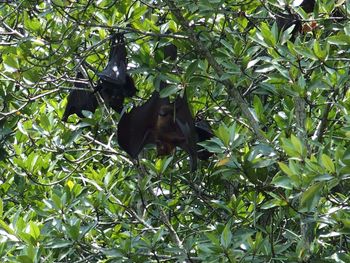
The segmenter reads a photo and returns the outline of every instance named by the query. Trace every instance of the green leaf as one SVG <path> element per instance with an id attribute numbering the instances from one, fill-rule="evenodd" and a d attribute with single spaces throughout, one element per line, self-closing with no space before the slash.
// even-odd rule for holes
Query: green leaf
<path id="1" fill-rule="evenodd" d="M 293 189 L 293 185 L 292 181 L 289 177 L 283 176 L 275 176 L 272 181 L 272 183 L 278 187 L 280 187 L 286 189 L 291 190 Z"/>
<path id="2" fill-rule="evenodd" d="M 223 142 L 225 146 L 228 146 L 230 141 L 230 132 L 228 128 L 224 125 L 221 125 L 215 132 L 215 133 L 219 139 Z"/>
<path id="3" fill-rule="evenodd" d="M 40 230 L 37 224 L 32 221 L 29 223 L 30 229 L 29 233 L 35 240 L 39 240 L 38 239 L 40 236 Z"/>
<path id="4" fill-rule="evenodd" d="M 5 57 L 4 55 L 3 65 L 4 63 L 5 72 L 9 72 L 12 73 L 18 71 L 19 67 L 19 63 L 18 59 L 13 56 L 15 55 L 6 55 Z"/>
<path id="5" fill-rule="evenodd" d="M 234 51 L 232 43 L 225 40 L 226 39 L 221 39 L 220 43 L 224 45 L 225 46 L 227 50 L 229 50 L 230 53 L 234 53 Z"/>
<path id="6" fill-rule="evenodd" d="M 194 60 L 187 68 L 185 75 L 185 79 L 187 79 L 187 80 L 191 78 L 193 74 L 198 68 L 199 61 L 198 60 Z"/>
<path id="7" fill-rule="evenodd" d="M 294 147 L 300 156 L 303 156 L 304 148 L 304 147 L 301 141 L 296 136 L 292 134 L 291 137 L 291 141 Z"/>
<path id="8" fill-rule="evenodd" d="M 294 163 L 291 161 L 290 160 L 289 166 L 281 162 L 277 163 L 279 164 L 279 166 L 284 173 L 288 175 L 288 176 L 291 180 L 291 182 L 295 187 L 299 187 L 301 183 L 300 179 L 298 175 L 298 171 L 295 171 L 295 169 L 290 169 L 295 167 Z"/>
<path id="9" fill-rule="evenodd" d="M 300 158 L 301 157 L 300 154 L 301 145 L 300 141 L 296 140 L 294 140 L 295 146 L 290 140 L 286 138 L 282 138 L 282 147 L 285 152 L 291 157 L 296 157 Z M 298 147 L 299 147 L 299 151 L 295 148 Z M 296 138 L 295 135 L 294 138 Z"/>
<path id="10" fill-rule="evenodd" d="M 221 235 L 221 244 L 226 250 L 231 244 L 232 238 L 232 234 L 230 228 L 230 224 L 226 224 L 226 225 Z"/>
<path id="11" fill-rule="evenodd" d="M 265 121 L 264 108 L 262 103 L 259 97 L 258 96 L 254 96 L 254 102 L 253 100 L 254 109 L 259 119 L 259 120 L 264 121 Z"/>
<path id="12" fill-rule="evenodd" d="M 204 148 L 210 152 L 215 153 L 224 153 L 224 152 L 226 148 L 223 144 L 221 140 L 215 137 L 216 138 L 212 138 L 208 141 L 198 143 L 198 145 L 200 145 L 204 147 Z"/>
<path id="13" fill-rule="evenodd" d="M 350 45 L 350 36 L 346 35 L 335 35 L 337 36 L 332 36 L 327 38 L 328 43 L 336 45 Z"/>
<path id="14" fill-rule="evenodd" d="M 315 55 L 321 60 L 325 60 L 327 55 L 327 50 L 325 48 L 321 47 L 320 43 L 316 40 L 314 42 L 313 50 Z"/>
<path id="15" fill-rule="evenodd" d="M 306 58 L 310 58 L 309 59 L 317 61 L 318 59 L 318 57 L 314 55 L 314 54 L 308 47 L 302 46 L 294 46 L 294 50 L 300 55 Z"/>
<path id="16" fill-rule="evenodd" d="M 71 239 L 77 241 L 79 239 L 80 227 L 80 221 L 77 221 L 74 225 L 68 226 L 67 227 L 68 233 Z"/>
<path id="17" fill-rule="evenodd" d="M 322 189 L 324 184 L 323 182 L 319 182 L 310 187 L 303 193 L 301 198 L 300 205 L 302 212 L 305 208 L 306 210 L 307 211 L 311 211 L 317 206 L 320 199 Z"/>
<path id="18" fill-rule="evenodd" d="M 335 173 L 335 168 L 334 164 L 332 160 L 328 155 L 324 154 L 323 153 L 321 157 L 323 165 L 327 170 L 327 171 L 331 173 Z"/>
<path id="19" fill-rule="evenodd" d="M 2 220 L 3 212 L 3 202 L 1 198 L 0 199 L 0 217 Z"/>
<path id="20" fill-rule="evenodd" d="M 42 114 L 40 117 L 40 119 L 41 127 L 46 130 L 49 130 L 50 126 L 50 121 L 47 115 L 46 114 Z"/>
<path id="21" fill-rule="evenodd" d="M 350 166 L 350 149 L 347 149 L 344 153 L 342 159 L 341 159 L 343 163 L 347 165 L 348 166 Z"/>
<path id="22" fill-rule="evenodd" d="M 16 257 L 17 262 L 24 263 L 32 263 L 34 262 L 32 258 L 27 255 L 21 255 Z"/>
<path id="23" fill-rule="evenodd" d="M 289 27 L 282 32 L 281 40 L 281 44 L 284 44 L 291 38 L 293 29 L 295 28 L 295 27 L 294 23 L 293 25 Z"/>
<path id="24" fill-rule="evenodd" d="M 1 220 L 0 219 L 0 224 L 1 228 L 2 228 L 9 234 L 14 236 L 14 240 L 15 238 L 17 242 L 19 240 L 17 239 L 15 231 L 13 231 L 13 230 L 5 221 Z"/>
<path id="25" fill-rule="evenodd" d="M 152 241 L 153 245 L 154 245 L 161 240 L 164 234 L 164 229 L 162 226 L 153 236 Z"/>
<path id="26" fill-rule="evenodd" d="M 73 242 L 72 241 L 57 239 L 56 241 L 55 239 L 45 244 L 46 249 L 47 248 L 51 248 L 55 249 L 60 248 L 68 247 L 72 246 Z"/>
<path id="27" fill-rule="evenodd" d="M 28 136 L 28 133 L 24 126 L 22 122 L 18 122 L 17 126 L 19 131 L 23 134 L 27 136 Z"/>
<path id="28" fill-rule="evenodd" d="M 160 91 L 160 97 L 163 98 L 169 97 L 169 96 L 174 94 L 181 89 L 176 85 L 168 85 L 168 86 L 161 90 Z"/>
<path id="29" fill-rule="evenodd" d="M 260 28 L 262 35 L 264 39 L 268 46 L 272 47 L 276 45 L 276 40 L 273 33 L 272 33 L 268 24 L 266 23 L 261 23 Z"/>
<path id="30" fill-rule="evenodd" d="M 278 162 L 279 166 L 283 172 L 289 176 L 293 176 L 294 174 L 290 168 L 284 163 L 280 162 Z"/>

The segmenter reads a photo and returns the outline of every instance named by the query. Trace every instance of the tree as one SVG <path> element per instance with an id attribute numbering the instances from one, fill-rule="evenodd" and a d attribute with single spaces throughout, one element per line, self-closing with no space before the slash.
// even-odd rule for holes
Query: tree
<path id="1" fill-rule="evenodd" d="M 295 262 L 349 262 L 349 233 L 350 225 L 349 192 L 350 157 L 349 142 L 349 56 L 347 50 L 350 44 L 348 16 L 349 4 L 343 2 L 317 0 L 313 12 L 309 13 L 287 1 L 172 0 L 156 1 L 75 1 L 53 0 L 49 1 L 9 1 L 0 5 L 0 109 L 0 197 L 0 255 L 3 262 Z M 92 90 L 108 60 L 109 38 L 112 32 L 123 32 L 126 38 L 129 71 L 138 89 L 137 96 L 126 100 L 124 112 L 145 102 L 163 80 L 170 84 L 161 94 L 172 99 L 186 92 L 193 114 L 206 118 L 212 125 L 216 137 L 201 144 L 215 154 L 207 161 L 200 161 L 197 172 L 190 172 L 188 157 L 181 149 L 169 157 L 158 158 L 154 147 L 147 147 L 136 162 L 119 148 L 116 137 L 116 127 L 121 115 L 108 108 L 99 97 L 100 106 L 94 114 L 85 113 L 85 119 L 71 116 L 68 123 L 61 122 L 67 95 L 77 81 L 87 83 Z M 295 15 L 306 30 L 299 33 L 276 24 L 276 18 L 289 13 Z M 170 42 L 178 48 L 178 56 L 175 62 L 169 62 L 162 51 Z M 78 70 L 85 73 L 84 79 L 75 79 Z"/>

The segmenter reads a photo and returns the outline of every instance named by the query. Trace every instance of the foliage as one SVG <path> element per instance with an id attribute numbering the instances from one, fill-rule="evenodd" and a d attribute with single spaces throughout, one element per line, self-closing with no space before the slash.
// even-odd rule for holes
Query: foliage
<path id="1" fill-rule="evenodd" d="M 273 21 L 285 1 L 178 0 L 150 1 L 78 1 L 52 0 L 48 1 L 10 1 L 0 4 L 0 182 L 0 257 L 2 262 L 286 262 L 349 262 L 350 222 L 349 193 L 350 181 L 350 119 L 349 64 L 350 25 L 346 17 L 350 11 L 349 1 L 318 0 L 314 12 L 308 16 L 299 7 L 292 8 L 308 21 L 317 20 L 317 29 L 291 39 L 291 28 L 281 33 Z M 117 145 L 116 128 L 120 115 L 102 105 L 94 114 L 80 120 L 74 114 L 66 124 L 61 121 L 68 92 L 73 86 L 76 72 L 84 66 L 93 84 L 98 80 L 96 73 L 103 69 L 108 59 L 109 34 L 118 30 L 126 33 L 130 72 L 138 89 L 137 97 L 126 100 L 125 110 L 144 102 L 163 79 L 173 84 L 164 94 L 173 97 L 186 91 L 193 113 L 206 117 L 213 126 L 216 137 L 202 144 L 214 154 L 209 161 L 202 161 L 197 172 L 190 174 L 187 156 L 179 150 L 172 156 L 157 159 L 154 147 L 148 147 L 142 154 L 138 163 L 130 159 Z M 173 64 L 164 58 L 160 48 L 171 42 L 178 47 L 178 60 Z M 222 72 L 217 71 L 210 57 L 217 62 Z M 237 90 L 244 100 L 236 96 Z"/>

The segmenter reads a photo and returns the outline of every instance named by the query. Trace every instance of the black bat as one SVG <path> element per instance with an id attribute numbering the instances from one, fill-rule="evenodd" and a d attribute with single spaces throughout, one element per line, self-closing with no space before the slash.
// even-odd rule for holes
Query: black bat
<path id="1" fill-rule="evenodd" d="M 167 58 L 172 61 L 176 60 L 177 58 L 177 46 L 176 46 L 173 44 L 169 44 L 167 45 L 162 47 L 161 49 L 164 55 L 164 59 L 168 59 Z"/>
<path id="2" fill-rule="evenodd" d="M 174 103 L 170 103 L 169 98 L 160 98 L 159 94 L 156 90 L 143 106 L 135 107 L 129 112 L 124 114 L 118 124 L 118 142 L 121 148 L 127 152 L 132 158 L 136 158 L 146 144 L 155 144 L 157 149 L 158 156 L 168 155 L 178 146 L 184 150 L 189 154 L 191 171 L 194 171 L 197 167 L 197 135 L 194 120 L 189 109 L 186 97 L 177 97 Z"/>
<path id="3" fill-rule="evenodd" d="M 304 0 L 300 5 L 300 6 L 306 13 L 310 13 L 313 12 L 315 5 L 315 0 Z"/>
<path id="4" fill-rule="evenodd" d="M 278 13 L 276 17 L 276 23 L 278 28 L 283 31 L 289 28 L 294 25 L 294 27 L 291 33 L 291 39 L 293 42 L 298 32 L 301 32 L 302 26 L 299 15 L 290 13 L 286 14 L 282 13 Z"/>
<path id="5" fill-rule="evenodd" d="M 127 63 L 126 59 L 127 53 L 123 34 L 118 33 L 113 36 L 111 40 L 111 47 L 109 55 L 109 61 L 105 69 L 97 75 L 100 77 L 99 83 L 94 90 L 99 91 L 106 104 L 108 105 L 116 111 L 120 113 L 123 108 L 124 97 L 133 97 L 137 91 L 132 78 L 127 72 Z"/>
<path id="6" fill-rule="evenodd" d="M 98 104 L 97 100 L 94 94 L 94 92 L 86 90 L 71 90 L 68 96 L 68 99 L 65 111 L 62 120 L 66 122 L 68 118 L 71 114 L 76 114 L 83 119 L 84 115 L 82 113 L 83 109 L 84 110 L 92 112 L 95 112 L 96 108 L 97 108 Z M 77 88 L 84 89 L 88 89 L 88 85 L 81 83 L 75 82 L 75 87 Z M 77 73 L 77 79 L 79 79 L 83 78 L 83 76 L 81 72 Z"/>

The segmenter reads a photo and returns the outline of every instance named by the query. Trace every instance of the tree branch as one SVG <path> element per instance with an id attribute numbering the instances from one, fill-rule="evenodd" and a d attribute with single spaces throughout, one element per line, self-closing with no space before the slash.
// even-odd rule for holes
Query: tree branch
<path id="1" fill-rule="evenodd" d="M 204 55 L 206 59 L 216 72 L 219 77 L 223 76 L 225 72 L 209 51 L 205 45 L 199 40 L 195 32 L 192 27 L 190 27 L 187 21 L 183 16 L 181 12 L 177 7 L 173 0 L 166 0 L 167 3 L 172 13 L 178 20 L 188 35 L 190 40 L 197 51 Z M 243 98 L 239 92 L 231 81 L 226 79 L 221 82 L 227 87 L 228 93 L 232 95 L 232 98 L 241 110 L 243 114 L 248 120 L 255 134 L 259 140 L 264 142 L 268 142 L 260 128 L 258 123 L 253 116 L 250 111 L 248 105 Z"/>

